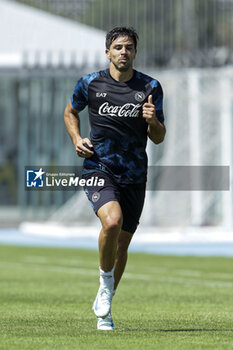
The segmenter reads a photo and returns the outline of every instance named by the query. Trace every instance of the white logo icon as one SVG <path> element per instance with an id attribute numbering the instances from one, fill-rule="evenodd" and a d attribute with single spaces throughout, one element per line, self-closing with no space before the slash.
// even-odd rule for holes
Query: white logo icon
<path id="1" fill-rule="evenodd" d="M 27 170 L 27 184 L 26 182 L 27 187 L 43 187 L 44 183 L 44 176 L 45 172 L 44 172 L 41 167 L 39 170 Z"/>
<path id="2" fill-rule="evenodd" d="M 136 92 L 135 97 L 135 99 L 139 102 L 143 101 L 145 99 L 145 95 L 144 92 Z"/>

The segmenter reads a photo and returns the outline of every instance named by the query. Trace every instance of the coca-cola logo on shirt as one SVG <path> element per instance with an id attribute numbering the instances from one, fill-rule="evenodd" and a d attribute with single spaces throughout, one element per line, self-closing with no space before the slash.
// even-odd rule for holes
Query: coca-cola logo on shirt
<path id="1" fill-rule="evenodd" d="M 107 116 L 107 115 L 115 117 L 138 117 L 139 115 L 141 104 L 136 104 L 136 105 L 132 103 L 127 103 L 121 106 L 117 106 L 111 105 L 110 106 L 108 102 L 104 102 L 99 108 L 98 114 L 102 116 Z"/>

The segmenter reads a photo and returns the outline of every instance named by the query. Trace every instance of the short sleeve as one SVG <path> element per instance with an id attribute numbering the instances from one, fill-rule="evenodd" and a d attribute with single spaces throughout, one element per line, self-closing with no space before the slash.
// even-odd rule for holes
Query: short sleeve
<path id="1" fill-rule="evenodd" d="M 152 82 L 154 83 L 152 94 L 153 98 L 153 102 L 155 106 L 156 110 L 156 116 L 160 122 L 164 122 L 163 105 L 163 91 L 160 83 L 156 80 Z"/>
<path id="2" fill-rule="evenodd" d="M 81 78 L 77 83 L 74 90 L 73 94 L 71 97 L 71 101 L 72 107 L 76 110 L 81 111 L 85 108 L 88 103 L 88 85 L 87 87 L 83 78 Z"/>

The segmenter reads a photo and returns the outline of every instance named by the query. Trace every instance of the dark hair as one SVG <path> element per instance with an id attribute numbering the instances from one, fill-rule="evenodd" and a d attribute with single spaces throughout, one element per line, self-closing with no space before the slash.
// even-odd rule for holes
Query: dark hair
<path id="1" fill-rule="evenodd" d="M 137 47 L 137 42 L 139 39 L 138 35 L 133 27 L 118 27 L 114 28 L 106 34 L 106 49 L 109 49 L 111 45 L 112 42 L 119 37 L 123 36 L 127 36 L 131 38 L 134 42 L 135 50 Z"/>

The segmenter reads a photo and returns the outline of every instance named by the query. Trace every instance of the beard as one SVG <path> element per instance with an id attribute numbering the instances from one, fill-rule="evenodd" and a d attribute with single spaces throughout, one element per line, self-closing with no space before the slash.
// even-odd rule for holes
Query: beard
<path id="1" fill-rule="evenodd" d="M 125 64 L 120 62 L 118 63 L 112 62 L 117 70 L 121 72 L 125 72 L 129 70 L 127 69 L 129 69 L 131 65 L 129 61 L 128 60 Z"/>

